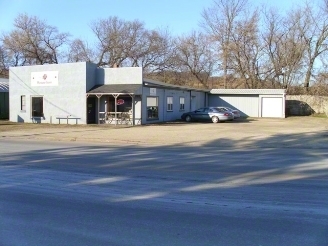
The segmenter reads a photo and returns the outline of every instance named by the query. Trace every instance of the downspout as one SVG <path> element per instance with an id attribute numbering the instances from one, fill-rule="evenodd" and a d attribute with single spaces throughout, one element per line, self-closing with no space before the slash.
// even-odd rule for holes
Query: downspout
<path id="1" fill-rule="evenodd" d="M 207 92 L 205 92 L 204 102 L 205 100 L 204 104 L 206 108 L 208 106 L 208 102 L 207 97 L 207 95 L 208 97 Z"/>
<path id="2" fill-rule="evenodd" d="M 100 109 L 100 97 L 97 96 L 97 100 L 98 98 L 97 103 L 97 114 L 98 126 L 100 123 L 99 115 Z"/>
<path id="3" fill-rule="evenodd" d="M 190 107 L 189 111 L 191 111 L 192 98 L 191 94 L 191 90 L 189 91 L 190 93 L 190 98 L 189 109 Z"/>
<path id="4" fill-rule="evenodd" d="M 163 108 L 162 106 L 163 110 L 163 121 L 164 123 L 165 115 L 165 109 L 167 105 L 165 103 L 166 94 L 166 90 L 164 87 L 164 91 L 163 104 Z"/>
<path id="5" fill-rule="evenodd" d="M 133 94 L 132 97 L 132 122 L 133 120 L 132 124 L 134 127 L 135 123 L 135 94 Z"/>

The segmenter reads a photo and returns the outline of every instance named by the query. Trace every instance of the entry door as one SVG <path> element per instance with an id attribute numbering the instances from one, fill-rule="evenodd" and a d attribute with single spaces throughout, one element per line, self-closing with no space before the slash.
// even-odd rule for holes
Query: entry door
<path id="1" fill-rule="evenodd" d="M 96 122 L 96 98 L 94 97 L 88 97 L 87 100 L 87 124 L 95 124 Z"/>

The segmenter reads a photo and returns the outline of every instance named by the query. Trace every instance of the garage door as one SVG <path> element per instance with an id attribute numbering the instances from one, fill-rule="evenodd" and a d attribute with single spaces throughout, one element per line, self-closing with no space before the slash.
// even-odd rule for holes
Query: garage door
<path id="1" fill-rule="evenodd" d="M 283 98 L 279 97 L 262 97 L 262 117 L 283 117 Z"/>

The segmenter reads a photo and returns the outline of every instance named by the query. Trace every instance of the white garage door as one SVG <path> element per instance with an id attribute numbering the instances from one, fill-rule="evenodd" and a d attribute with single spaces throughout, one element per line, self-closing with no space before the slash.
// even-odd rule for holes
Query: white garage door
<path id="1" fill-rule="evenodd" d="M 283 117 L 283 98 L 279 97 L 262 97 L 262 117 Z"/>

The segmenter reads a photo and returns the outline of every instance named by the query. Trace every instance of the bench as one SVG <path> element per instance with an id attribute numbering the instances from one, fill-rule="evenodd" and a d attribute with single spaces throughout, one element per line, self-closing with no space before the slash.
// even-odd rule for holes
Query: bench
<path id="1" fill-rule="evenodd" d="M 122 120 L 122 124 L 133 125 L 133 119 L 134 118 L 124 118 L 126 119 Z M 134 125 L 141 125 L 141 118 L 135 118 L 135 122 L 134 122 L 135 124 Z"/>
<path id="2" fill-rule="evenodd" d="M 73 117 L 69 115 L 67 116 L 58 116 L 55 118 L 59 120 L 59 125 L 61 121 L 62 120 L 66 120 L 67 122 L 68 125 L 70 119 L 76 120 L 76 124 L 78 124 L 78 120 L 81 118 L 77 117 Z"/>

